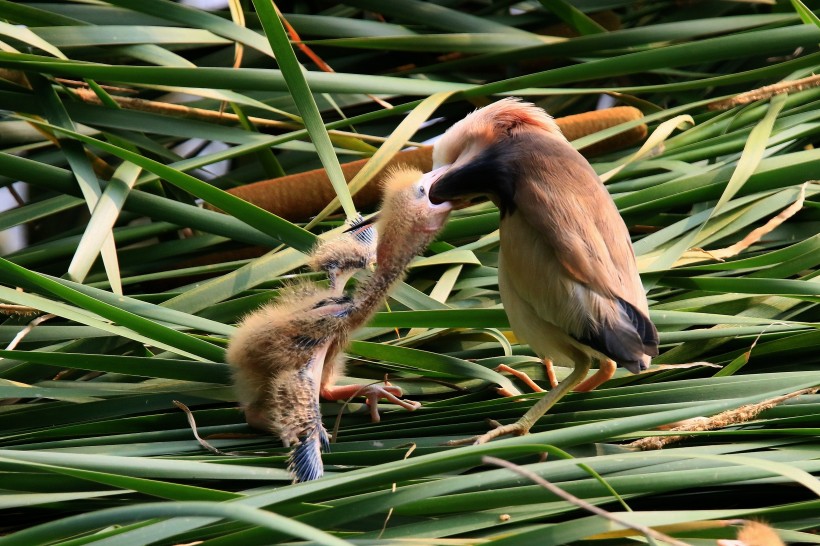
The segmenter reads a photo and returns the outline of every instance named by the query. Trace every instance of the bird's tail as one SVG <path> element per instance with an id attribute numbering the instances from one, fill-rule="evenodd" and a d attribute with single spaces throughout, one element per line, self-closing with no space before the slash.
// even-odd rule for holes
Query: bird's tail
<path id="1" fill-rule="evenodd" d="M 320 421 L 316 426 L 309 431 L 301 442 L 292 449 L 288 461 L 288 468 L 294 476 L 294 482 L 303 482 L 317 479 L 323 476 L 324 470 L 321 455 L 321 451 L 329 451 L 329 442 L 327 434 Z"/>
<path id="2" fill-rule="evenodd" d="M 319 398 L 319 389 L 314 378 L 314 366 L 324 361 L 324 355 L 317 359 L 315 354 L 308 365 L 300 369 L 296 375 L 288 380 L 277 382 L 276 387 L 284 391 L 282 396 L 278 397 L 276 407 L 282 415 L 281 423 L 285 426 L 280 435 L 285 443 L 293 446 L 288 459 L 288 467 L 294 478 L 294 483 L 318 479 L 323 476 L 324 470 L 321 455 L 322 450 L 329 451 L 329 439 L 322 422 Z"/>

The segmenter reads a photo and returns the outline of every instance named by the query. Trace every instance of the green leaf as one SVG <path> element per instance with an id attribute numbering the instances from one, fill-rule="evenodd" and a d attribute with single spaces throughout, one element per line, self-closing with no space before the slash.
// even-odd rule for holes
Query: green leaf
<path id="1" fill-rule="evenodd" d="M 333 152 L 332 145 L 307 81 L 302 74 L 303 69 L 298 62 L 292 49 L 283 25 L 271 0 L 253 0 L 260 20 L 276 57 L 289 91 L 298 108 L 324 167 L 348 219 L 356 218 L 357 214 L 338 160 Z"/>

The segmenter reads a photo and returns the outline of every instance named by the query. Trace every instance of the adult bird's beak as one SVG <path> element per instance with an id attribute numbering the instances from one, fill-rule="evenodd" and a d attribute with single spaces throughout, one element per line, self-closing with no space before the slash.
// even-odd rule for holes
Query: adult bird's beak
<path id="1" fill-rule="evenodd" d="M 436 173 L 437 175 L 429 189 L 428 195 L 431 203 L 438 204 L 450 200 L 454 197 L 458 196 L 459 194 L 452 195 L 450 189 L 447 184 L 442 184 L 441 179 L 452 166 L 452 164 L 446 164 L 430 172 L 429 174 Z"/>
<path id="2" fill-rule="evenodd" d="M 421 181 L 428 195 L 431 204 L 434 210 L 441 210 L 448 213 L 451 208 L 449 205 L 443 205 L 449 199 L 443 199 L 437 200 L 432 198 L 432 191 L 440 177 L 450 168 L 450 164 L 433 170 L 424 174 Z M 355 234 L 370 227 L 378 222 L 381 212 L 377 212 L 367 218 L 355 221 L 349 228 L 344 230 L 344 233 L 351 233 Z"/>
<path id="3" fill-rule="evenodd" d="M 503 214 L 514 209 L 515 180 L 519 178 L 515 147 L 510 146 L 505 142 L 500 142 L 476 150 L 466 156 L 461 157 L 452 164 L 440 168 L 445 170 L 437 179 L 430 191 L 430 199 L 433 203 L 452 201 L 455 209 L 467 207 L 477 197 L 488 197 L 498 205 Z"/>

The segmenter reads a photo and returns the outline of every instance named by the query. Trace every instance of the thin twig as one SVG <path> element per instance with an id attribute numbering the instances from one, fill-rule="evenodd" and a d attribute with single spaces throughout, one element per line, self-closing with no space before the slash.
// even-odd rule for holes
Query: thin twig
<path id="1" fill-rule="evenodd" d="M 57 315 L 51 314 L 46 314 L 32 320 L 19 332 L 15 336 L 6 348 L 5 350 L 13 350 L 36 326 L 45 321 L 55 317 Z M 8 398 L 1 401 L 0 405 L 13 405 L 20 401 L 23 398 Z"/>
<path id="2" fill-rule="evenodd" d="M 790 205 L 768 221 L 762 226 L 755 229 L 749 233 L 741 240 L 728 247 L 714 250 L 706 250 L 698 248 L 694 248 L 684 254 L 683 258 L 675 265 L 683 265 L 687 263 L 711 259 L 722 262 L 726 259 L 737 255 L 762 239 L 766 235 L 778 227 L 802 209 L 804 202 L 806 189 L 808 182 L 802 184 L 797 199 Z"/>
<path id="3" fill-rule="evenodd" d="M 16 190 L 13 186 L 13 184 L 9 184 L 11 185 L 6 186 L 9 192 L 18 205 L 22 207 L 25 205 L 25 201 L 22 197 Z"/>
<path id="4" fill-rule="evenodd" d="M 543 487 L 563 499 L 579 507 L 608 520 L 641 533 L 646 536 L 660 540 L 676 546 L 690 546 L 689 544 L 678 540 L 665 534 L 643 525 L 631 523 L 622 519 L 567 492 L 534 473 L 524 468 L 499 458 L 488 456 L 484 456 L 481 461 L 485 464 L 491 464 L 511 470 Z"/>
<path id="5" fill-rule="evenodd" d="M 312 60 L 321 71 L 335 74 L 335 70 L 327 63 L 306 44 L 302 40 L 297 32 L 274 3 L 274 8 L 283 24 L 292 42 L 307 56 Z M 394 106 L 372 94 L 365 94 L 385 109 L 392 109 Z"/>
<path id="6" fill-rule="evenodd" d="M 172 400 L 173 404 L 183 411 L 186 415 L 190 427 L 195 438 L 201 446 L 213 454 L 217 455 L 226 456 L 230 454 L 220 450 L 202 438 L 200 436 L 197 430 L 197 426 L 192 411 L 183 403 L 176 400 Z"/>
<path id="7" fill-rule="evenodd" d="M 51 314 L 45 314 L 30 321 L 13 339 L 6 348 L 6 350 L 12 350 L 36 327 L 43 322 L 55 317 L 57 315 Z"/>

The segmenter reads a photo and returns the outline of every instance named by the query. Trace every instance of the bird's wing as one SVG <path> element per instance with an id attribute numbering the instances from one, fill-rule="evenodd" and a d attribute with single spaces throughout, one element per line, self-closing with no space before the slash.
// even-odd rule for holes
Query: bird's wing
<path id="1" fill-rule="evenodd" d="M 551 246 L 564 269 L 575 280 L 601 295 L 611 298 L 620 297 L 632 305 L 636 304 L 636 292 L 641 290 L 629 234 L 609 194 L 585 159 L 566 143 L 553 138 L 542 138 L 537 141 L 537 146 L 527 145 L 525 153 L 530 157 L 519 164 L 520 172 L 519 182 L 516 186 L 514 199 L 516 207 L 535 231 L 542 234 L 544 244 Z"/>
<path id="2" fill-rule="evenodd" d="M 553 138 L 542 138 L 534 145 L 519 148 L 528 158 L 519 162 L 519 176 L 515 189 L 515 214 L 540 237 L 540 244 L 552 250 L 551 254 L 571 279 L 602 298 L 586 297 L 584 306 L 594 319 L 577 338 L 581 341 L 621 363 L 639 363 L 643 354 L 657 355 L 658 333 L 647 315 L 646 300 L 637 270 L 628 231 L 609 194 L 585 159 L 566 143 Z M 566 302 L 570 307 L 579 303 Z"/>

